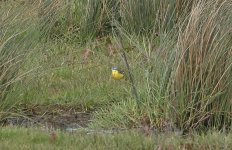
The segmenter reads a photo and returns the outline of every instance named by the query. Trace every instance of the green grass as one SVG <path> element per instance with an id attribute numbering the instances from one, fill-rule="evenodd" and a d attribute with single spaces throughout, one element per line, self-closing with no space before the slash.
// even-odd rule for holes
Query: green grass
<path id="1" fill-rule="evenodd" d="M 88 108 L 97 105 L 102 105 L 123 100 L 122 95 L 130 98 L 130 91 L 127 91 L 130 86 L 128 81 L 123 80 L 118 82 L 111 79 L 111 67 L 115 64 L 123 66 L 119 59 L 113 60 L 102 53 L 102 51 L 107 51 L 104 46 L 100 47 L 98 51 L 94 52 L 88 59 L 89 63 L 83 65 L 83 52 L 86 48 L 67 45 L 63 45 L 66 43 L 45 43 L 46 51 L 40 48 L 31 55 L 25 67 L 29 70 L 36 68 L 33 72 L 16 84 L 12 92 L 8 97 L 9 101 L 16 98 L 23 103 L 35 103 L 39 104 L 48 103 L 57 103 L 81 105 Z"/>
<path id="2" fill-rule="evenodd" d="M 22 149 L 110 149 L 120 149 L 124 148 L 129 149 L 139 149 L 143 148 L 148 149 L 152 149 L 153 145 L 153 142 L 151 138 L 146 137 L 141 134 L 134 132 L 117 133 L 113 134 L 93 133 L 88 134 L 83 131 L 80 131 L 72 133 L 66 133 L 58 131 L 49 132 L 44 130 L 39 129 L 35 129 L 15 128 L 7 127 L 0 130 L 1 135 L 0 138 L 1 140 L 0 145 L 1 149 L 15 149 L 13 148 Z M 56 137 L 53 140 L 51 133 L 55 133 Z M 7 143 L 15 143 L 10 145 Z"/>
<path id="3" fill-rule="evenodd" d="M 198 134 L 194 133 L 189 136 L 183 137 L 178 136 L 174 134 L 162 134 L 150 136 L 146 136 L 140 132 L 136 131 L 136 130 L 116 132 L 117 133 L 100 133 L 96 132 L 91 133 L 87 133 L 84 131 L 79 131 L 71 133 L 64 132 L 58 131 L 47 131 L 43 129 L 19 128 L 15 127 L 6 127 L 0 129 L 0 148 L 8 150 L 9 149 L 74 149 L 149 149 L 157 149 L 161 148 L 174 149 L 228 149 L 232 146 L 231 137 L 232 135 L 223 133 L 215 132 L 209 132 L 205 134 Z"/>

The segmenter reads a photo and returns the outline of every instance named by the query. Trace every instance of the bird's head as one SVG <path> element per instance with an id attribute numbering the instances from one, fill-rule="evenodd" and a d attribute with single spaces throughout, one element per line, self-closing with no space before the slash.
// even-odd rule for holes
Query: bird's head
<path id="1" fill-rule="evenodd" d="M 114 66 L 112 67 L 112 71 L 114 71 L 118 70 L 118 67 Z"/>

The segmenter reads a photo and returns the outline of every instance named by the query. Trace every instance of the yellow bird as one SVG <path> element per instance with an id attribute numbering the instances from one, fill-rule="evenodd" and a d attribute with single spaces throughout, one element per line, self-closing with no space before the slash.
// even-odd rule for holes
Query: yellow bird
<path id="1" fill-rule="evenodd" d="M 118 80 L 122 79 L 123 77 L 124 79 L 124 72 L 120 70 L 116 67 L 112 67 L 112 78 Z"/>

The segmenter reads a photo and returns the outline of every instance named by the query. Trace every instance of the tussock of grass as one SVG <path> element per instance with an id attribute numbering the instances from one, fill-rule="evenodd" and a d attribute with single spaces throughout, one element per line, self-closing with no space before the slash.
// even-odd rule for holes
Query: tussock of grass
<path id="1" fill-rule="evenodd" d="M 231 88 L 231 71 L 232 63 L 229 54 L 231 51 L 231 36 L 227 29 L 230 29 L 231 19 L 231 9 L 227 6 L 232 4 L 224 0 L 222 3 L 215 3 L 210 2 L 208 3 L 200 2 L 193 8 L 186 25 L 183 26 L 179 33 L 178 40 L 178 49 L 181 55 L 177 58 L 177 66 L 175 76 L 173 80 L 173 84 L 174 88 L 172 92 L 176 92 L 173 103 L 176 105 L 176 109 L 181 117 L 178 119 L 178 123 L 183 121 L 183 126 L 187 126 L 195 128 L 201 126 L 230 126 L 231 122 L 229 121 L 231 108 L 230 102 Z M 210 12 L 209 10 L 214 10 Z"/>
<path id="2" fill-rule="evenodd" d="M 116 104 L 113 104 L 110 108 L 106 109 L 104 109 L 95 113 L 94 119 L 89 126 L 93 128 L 108 128 L 106 129 L 116 128 L 123 129 L 136 127 L 140 125 L 140 113 L 138 113 L 137 105 L 133 98 L 129 100 L 123 100 L 120 102 Z"/>
<path id="3" fill-rule="evenodd" d="M 26 58 L 28 54 L 32 51 L 36 43 L 38 38 L 36 34 L 36 26 L 32 23 L 35 22 L 34 15 L 35 17 L 34 10 L 35 8 L 30 8 L 33 4 L 29 6 L 22 4 L 20 5 L 12 3 L 12 5 L 6 2 L 1 2 L 2 7 L 1 12 L 1 17 L 0 15 L 1 20 L 0 27 L 1 28 L 0 35 L 0 98 L 2 101 L 6 99 L 7 94 L 10 90 L 13 83 L 21 79 L 28 71 L 20 72 L 20 69 L 22 69 Z"/>

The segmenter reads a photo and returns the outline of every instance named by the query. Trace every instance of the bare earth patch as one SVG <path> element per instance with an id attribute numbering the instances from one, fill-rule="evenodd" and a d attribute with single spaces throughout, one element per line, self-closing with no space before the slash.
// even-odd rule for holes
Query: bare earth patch
<path id="1" fill-rule="evenodd" d="M 70 128 L 78 128 L 87 127 L 88 123 L 90 122 L 91 116 L 91 111 L 84 111 L 81 109 L 77 107 L 73 106 L 54 104 L 56 105 L 19 105 L 12 108 L 11 113 L 12 111 L 15 113 L 12 113 L 1 120 L 1 124 L 5 126 L 11 125 L 16 126 L 24 126 L 28 127 L 43 126 L 47 128 L 52 128 L 64 130 Z"/>

